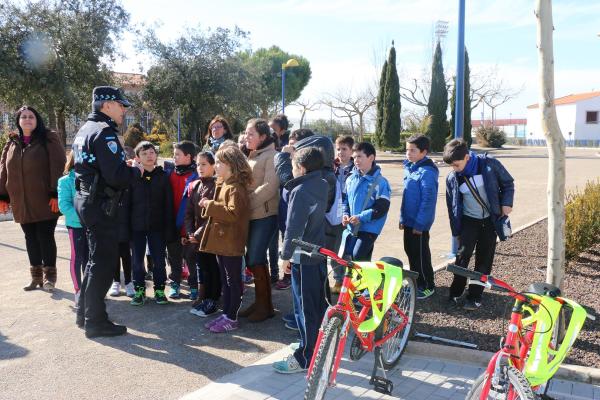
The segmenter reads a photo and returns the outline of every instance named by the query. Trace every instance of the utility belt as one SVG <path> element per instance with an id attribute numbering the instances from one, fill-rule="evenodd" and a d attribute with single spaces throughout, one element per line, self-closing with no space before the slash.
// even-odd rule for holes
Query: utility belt
<path id="1" fill-rule="evenodd" d="M 76 190 L 82 194 L 85 198 L 85 202 L 89 205 L 98 204 L 105 215 L 112 218 L 116 216 L 117 210 L 120 203 L 123 191 L 121 190 L 116 190 L 108 186 L 99 183 L 99 174 L 95 174 L 92 183 L 90 183 L 76 179 L 75 182 Z"/>

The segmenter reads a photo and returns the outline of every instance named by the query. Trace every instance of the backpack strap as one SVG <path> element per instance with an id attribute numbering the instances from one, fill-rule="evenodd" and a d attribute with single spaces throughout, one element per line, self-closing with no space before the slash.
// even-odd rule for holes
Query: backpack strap
<path id="1" fill-rule="evenodd" d="M 471 193 L 483 209 L 488 212 L 489 215 L 492 216 L 492 214 L 490 210 L 481 197 L 478 191 L 473 185 L 467 177 L 463 177 L 466 185 L 469 189 Z"/>

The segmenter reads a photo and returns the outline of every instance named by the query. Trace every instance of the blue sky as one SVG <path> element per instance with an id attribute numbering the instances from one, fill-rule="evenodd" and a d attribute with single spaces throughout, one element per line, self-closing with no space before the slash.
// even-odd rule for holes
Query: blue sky
<path id="1" fill-rule="evenodd" d="M 398 70 L 402 84 L 430 69 L 433 24 L 438 20 L 449 20 L 449 31 L 444 43 L 444 65 L 447 71 L 455 71 L 458 1 L 426 0 L 315 1 L 311 0 L 255 1 L 197 1 L 123 0 L 124 6 L 131 14 L 133 23 L 159 24 L 158 33 L 165 41 L 182 35 L 184 27 L 232 27 L 236 25 L 250 33 L 249 45 L 254 49 L 276 45 L 287 51 L 305 56 L 311 63 L 312 78 L 302 95 L 303 99 L 317 100 L 325 93 L 353 90 L 360 91 L 377 80 L 380 67 L 392 38 L 396 44 Z M 525 117 L 525 106 L 537 102 L 538 93 L 535 0 L 467 1 L 466 38 L 473 74 L 486 74 L 493 69 L 509 88 L 523 90 L 516 98 L 497 109 L 497 118 Z M 554 40 L 556 96 L 600 89 L 600 1 L 555 0 L 553 6 L 555 33 Z M 139 72 L 138 61 L 146 62 L 133 50 L 131 35 L 125 35 L 122 47 L 128 58 L 116 63 L 115 69 L 124 72 Z M 308 119 L 329 118 L 329 109 L 323 109 L 308 113 Z M 298 109 L 285 109 L 293 121 L 299 118 Z M 472 113 L 474 118 L 481 116 L 481 108 Z M 403 108 L 414 108 L 404 101 Z"/>

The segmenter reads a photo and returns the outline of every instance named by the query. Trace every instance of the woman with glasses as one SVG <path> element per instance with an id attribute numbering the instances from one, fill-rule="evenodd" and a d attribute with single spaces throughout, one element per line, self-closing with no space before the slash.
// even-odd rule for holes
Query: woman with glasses
<path id="1" fill-rule="evenodd" d="M 202 150 L 205 151 L 210 151 L 216 153 L 222 143 L 226 140 L 232 140 L 233 137 L 230 126 L 227 120 L 221 115 L 216 115 L 209 124 L 207 132 L 205 136 L 205 144 Z"/>

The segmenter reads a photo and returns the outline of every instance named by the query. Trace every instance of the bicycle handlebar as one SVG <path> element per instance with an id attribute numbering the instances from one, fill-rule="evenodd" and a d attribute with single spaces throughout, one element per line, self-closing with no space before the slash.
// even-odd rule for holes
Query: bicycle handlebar
<path id="1" fill-rule="evenodd" d="M 460 267 L 454 264 L 448 264 L 446 268 L 447 271 L 467 278 L 479 281 L 482 281 L 482 278 L 484 275 L 476 271 L 469 270 L 465 268 Z"/>
<path id="2" fill-rule="evenodd" d="M 343 266 L 348 266 L 352 267 L 352 264 L 345 260 L 341 258 L 335 253 L 332 251 L 314 244 L 303 241 L 299 239 L 292 239 L 292 243 L 298 247 L 309 256 L 323 257 L 327 257 L 331 258 L 339 264 Z"/>
<path id="3" fill-rule="evenodd" d="M 477 284 L 497 291 L 510 293 L 509 294 L 519 300 L 529 302 L 528 298 L 520 293 L 507 283 L 495 278 L 490 275 L 486 275 L 479 272 L 470 270 L 453 264 L 448 264 L 446 268 L 447 271 L 467 278 L 472 281 L 471 284 Z"/>

